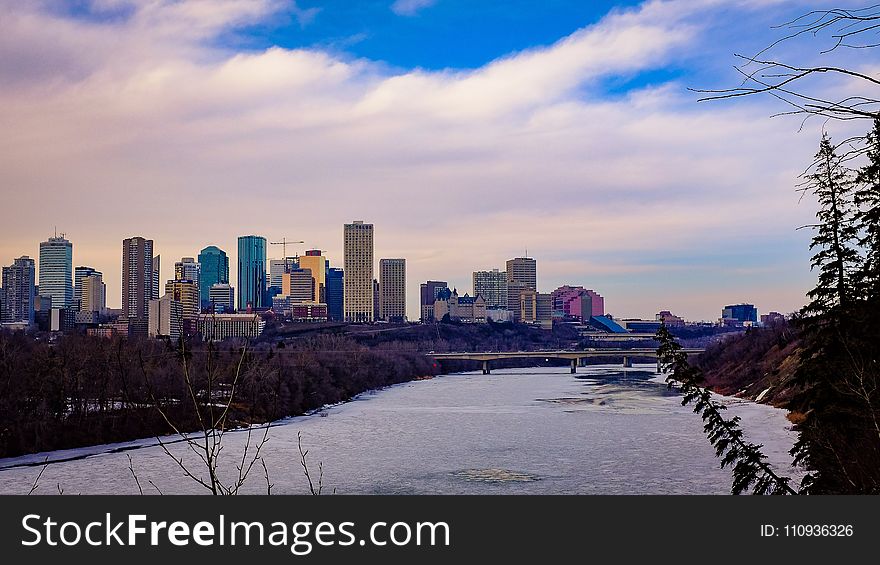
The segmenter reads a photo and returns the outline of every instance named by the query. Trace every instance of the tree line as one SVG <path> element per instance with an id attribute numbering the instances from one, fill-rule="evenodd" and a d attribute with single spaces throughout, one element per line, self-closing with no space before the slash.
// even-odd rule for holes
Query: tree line
<path id="1" fill-rule="evenodd" d="M 290 345 L 203 344 L 199 343 L 173 345 L 155 340 L 108 339 L 79 335 L 65 335 L 52 344 L 19 333 L 1 332 L 0 337 L 0 457 L 136 439 L 199 429 L 213 408 L 231 399 L 223 426 L 243 426 L 303 414 L 325 405 L 346 401 L 360 393 L 437 373 L 429 358 L 413 351 L 369 348 L 343 336 L 319 336 Z"/>

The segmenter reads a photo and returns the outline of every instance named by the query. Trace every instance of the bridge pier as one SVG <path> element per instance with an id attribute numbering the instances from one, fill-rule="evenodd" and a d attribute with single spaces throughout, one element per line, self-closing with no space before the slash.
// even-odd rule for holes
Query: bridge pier
<path id="1" fill-rule="evenodd" d="M 630 357 L 624 355 L 623 360 L 623 367 L 626 368 L 631 368 L 632 366 L 632 361 Z"/>
<path id="2" fill-rule="evenodd" d="M 578 366 L 582 367 L 586 367 L 587 365 L 586 361 L 586 357 L 582 357 L 578 359 Z"/>
<path id="3" fill-rule="evenodd" d="M 656 374 L 662 374 L 661 361 L 660 363 L 659 357 L 657 361 Z"/>
<path id="4" fill-rule="evenodd" d="M 573 358 L 572 360 L 571 358 L 570 369 L 570 373 L 572 374 L 576 374 L 577 370 L 578 362 L 577 358 Z"/>
<path id="5" fill-rule="evenodd" d="M 483 362 L 482 360 L 482 374 L 485 375 L 489 375 L 490 373 L 490 365 L 488 360 L 484 360 Z"/>

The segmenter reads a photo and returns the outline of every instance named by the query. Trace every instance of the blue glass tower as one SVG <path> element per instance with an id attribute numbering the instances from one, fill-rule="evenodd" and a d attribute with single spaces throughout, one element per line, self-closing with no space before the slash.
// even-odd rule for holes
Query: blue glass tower
<path id="1" fill-rule="evenodd" d="M 328 318 L 333 321 L 342 321 L 344 318 L 343 304 L 344 296 L 344 274 L 343 269 L 337 268 L 328 268 L 326 274 L 326 299 L 328 310 Z"/>
<path id="2" fill-rule="evenodd" d="M 210 289 L 215 284 L 229 284 L 229 262 L 227 254 L 222 250 L 215 246 L 209 246 L 201 250 L 198 256 L 198 261 L 201 265 L 200 280 L 200 287 L 199 287 L 201 307 L 204 310 L 210 308 L 211 303 L 210 296 Z"/>
<path id="3" fill-rule="evenodd" d="M 265 295 L 267 278 L 266 273 L 266 238 L 258 236 L 250 235 L 238 237 L 238 310 L 245 310 L 249 307 L 256 309 L 268 306 L 262 303 Z"/>

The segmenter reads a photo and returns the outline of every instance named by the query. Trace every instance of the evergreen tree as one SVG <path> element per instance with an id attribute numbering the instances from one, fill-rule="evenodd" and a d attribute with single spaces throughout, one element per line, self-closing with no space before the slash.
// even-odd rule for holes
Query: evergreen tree
<path id="1" fill-rule="evenodd" d="M 819 150 L 815 157 L 813 172 L 807 176 L 801 190 L 812 193 L 818 200 L 817 224 L 810 226 L 816 231 L 809 249 L 817 251 L 811 260 L 811 268 L 819 270 L 817 286 L 807 294 L 811 301 L 804 310 L 805 315 L 828 314 L 838 306 L 844 307 L 853 297 L 851 280 L 860 258 L 855 246 L 858 232 L 853 195 L 854 186 L 851 173 L 843 164 L 826 132 L 821 140 Z"/>
<path id="2" fill-rule="evenodd" d="M 859 170 L 855 181 L 857 188 L 855 192 L 855 202 L 858 207 L 858 226 L 861 236 L 858 244 L 865 250 L 865 258 L 862 267 L 857 273 L 858 293 L 862 298 L 872 301 L 880 300 L 880 118 L 876 118 L 873 123 L 873 128 L 866 138 L 866 154 L 869 162 Z"/>
<path id="3" fill-rule="evenodd" d="M 700 414 L 704 422 L 704 431 L 720 459 L 722 468 L 731 466 L 733 478 L 731 494 L 740 494 L 750 490 L 754 494 L 798 494 L 789 484 L 790 478 L 780 476 L 766 463 L 766 457 L 761 450 L 762 446 L 747 441 L 739 424 L 740 417 L 724 418 L 726 406 L 713 399 L 711 391 L 701 385 L 703 381 L 702 371 L 689 363 L 688 356 L 663 323 L 655 336 L 659 342 L 658 357 L 661 365 L 669 374 L 666 380 L 669 387 L 679 388 L 683 396 L 682 405 L 694 404 L 694 412 Z"/>
<path id="4" fill-rule="evenodd" d="M 851 174 L 843 165 L 826 134 L 820 144 L 813 170 L 802 189 L 815 195 L 819 206 L 811 249 L 816 250 L 811 266 L 819 271 L 817 285 L 807 296 L 812 300 L 803 310 L 801 320 L 804 342 L 796 377 L 801 390 L 793 399 L 791 408 L 804 414 L 804 420 L 798 427 L 799 437 L 792 451 L 795 463 L 803 465 L 808 471 L 800 490 L 811 494 L 880 493 L 880 428 L 874 409 L 877 405 L 876 354 L 876 333 L 866 307 L 863 279 L 869 270 L 859 253 L 859 243 L 876 234 L 876 221 L 868 219 L 855 205 L 855 185 Z M 861 189 L 859 199 L 870 212 L 871 194 Z"/>

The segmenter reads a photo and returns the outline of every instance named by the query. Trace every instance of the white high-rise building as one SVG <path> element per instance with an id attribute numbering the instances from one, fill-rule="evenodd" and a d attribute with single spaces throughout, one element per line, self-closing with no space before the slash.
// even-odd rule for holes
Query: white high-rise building
<path id="1" fill-rule="evenodd" d="M 507 309 L 508 305 L 508 299 L 507 272 L 494 269 L 490 271 L 477 271 L 473 272 L 473 284 L 474 296 L 482 296 L 486 302 L 487 309 Z"/>
<path id="2" fill-rule="evenodd" d="M 53 308 L 69 308 L 74 306 L 72 244 L 63 234 L 59 237 L 51 237 L 46 241 L 40 243 L 39 269 L 39 286 L 41 295 L 51 297 Z"/>
<path id="3" fill-rule="evenodd" d="M 386 321 L 400 322 L 406 320 L 406 266 L 405 259 L 396 258 L 394 259 L 381 259 L 379 263 L 379 317 Z"/>
<path id="4" fill-rule="evenodd" d="M 373 291 L 374 269 L 373 249 L 374 233 L 373 224 L 366 224 L 361 221 L 356 221 L 344 225 L 344 317 L 347 322 L 374 322 L 374 302 Z"/>
<path id="5" fill-rule="evenodd" d="M 295 261 L 282 259 L 271 259 L 269 262 L 269 286 L 272 286 L 280 288 L 282 287 L 282 276 L 292 268 L 296 268 Z"/>

